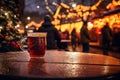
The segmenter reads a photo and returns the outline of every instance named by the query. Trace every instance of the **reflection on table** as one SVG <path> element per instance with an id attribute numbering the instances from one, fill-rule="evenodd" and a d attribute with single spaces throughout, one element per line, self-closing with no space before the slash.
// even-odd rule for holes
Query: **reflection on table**
<path id="1" fill-rule="evenodd" d="M 42 58 L 31 58 L 30 59 L 29 54 L 27 51 L 23 52 L 17 52 L 1 54 L 0 57 L 0 80 L 1 78 L 6 79 L 8 76 L 9 80 L 10 78 L 14 79 L 37 79 L 42 78 L 42 79 L 46 78 L 50 79 L 54 78 L 61 79 L 65 78 L 74 79 L 90 79 L 94 80 L 103 79 L 110 79 L 110 78 L 114 79 L 119 78 L 118 76 L 120 73 L 120 60 L 116 58 L 109 56 L 102 55 L 98 54 L 89 53 L 75 52 L 71 52 L 52 50 L 47 50 L 45 56 Z"/>

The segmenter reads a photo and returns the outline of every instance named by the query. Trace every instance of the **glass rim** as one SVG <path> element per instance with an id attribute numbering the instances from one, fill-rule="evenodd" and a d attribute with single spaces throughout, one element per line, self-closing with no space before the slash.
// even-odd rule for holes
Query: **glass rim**
<path id="1" fill-rule="evenodd" d="M 46 37 L 47 33 L 45 32 L 29 32 L 31 33 L 27 33 L 27 37 Z"/>

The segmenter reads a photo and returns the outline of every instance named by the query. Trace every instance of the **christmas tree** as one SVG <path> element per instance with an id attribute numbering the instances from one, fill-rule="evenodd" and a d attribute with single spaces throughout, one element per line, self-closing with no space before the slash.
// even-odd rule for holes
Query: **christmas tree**
<path id="1" fill-rule="evenodd" d="M 17 0 L 0 0 L 0 52 L 6 52 L 13 51 L 17 51 L 21 50 L 19 42 L 21 38 L 21 35 L 20 35 L 18 30 L 16 28 L 17 24 L 20 20 L 19 15 L 17 12 L 18 8 L 17 7 Z"/>

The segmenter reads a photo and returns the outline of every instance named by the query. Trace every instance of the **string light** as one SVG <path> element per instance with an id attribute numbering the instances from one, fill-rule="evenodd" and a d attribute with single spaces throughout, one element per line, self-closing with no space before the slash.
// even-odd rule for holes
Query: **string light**
<path id="1" fill-rule="evenodd" d="M 56 2 L 52 2 L 52 5 L 57 6 L 59 6 Z"/>
<path id="2" fill-rule="evenodd" d="M 13 16 L 16 18 L 16 15 Z"/>
<path id="3" fill-rule="evenodd" d="M 46 7 L 46 8 L 53 16 L 54 12 L 47 6 Z"/>
<path id="4" fill-rule="evenodd" d="M 76 3 L 73 3 L 72 6 L 73 8 L 76 7 Z"/>
<path id="5" fill-rule="evenodd" d="M 40 8 L 39 4 L 37 7 L 38 8 Z"/>
<path id="6" fill-rule="evenodd" d="M 0 33 L 3 27 L 1 25 L 0 28 Z"/>
<path id="7" fill-rule="evenodd" d="M 50 7 L 48 6 L 49 4 L 48 5 L 48 0 L 44 0 L 45 2 L 46 8 L 53 16 L 54 13 Z"/>
<path id="8" fill-rule="evenodd" d="M 55 14 L 52 16 L 56 19 L 54 19 L 54 24 L 58 25 L 59 25 L 59 24 L 61 17 L 64 18 L 67 18 L 65 19 L 69 18 L 73 19 L 70 17 L 77 17 L 78 18 L 79 16 L 79 19 L 78 20 L 76 19 L 75 18 L 76 22 L 80 21 L 79 22 L 83 20 L 80 18 L 81 17 L 82 17 L 86 19 L 88 18 L 86 17 L 90 17 L 88 16 L 89 14 L 90 16 L 91 17 L 95 17 L 94 9 L 95 10 L 99 9 L 97 8 L 103 0 L 98 0 L 98 2 L 91 6 L 87 6 L 81 5 L 83 4 L 78 5 L 74 2 L 71 2 L 71 6 L 68 5 L 62 2 L 59 4 L 55 2 L 51 2 L 53 6 L 56 6 L 57 8 L 56 12 L 54 13 L 49 6 L 50 5 L 51 6 L 48 2 L 48 0 L 44 0 L 46 9 L 52 14 Z M 62 6 L 64 9 L 65 7 L 67 14 L 68 12 L 67 17 L 64 17 L 64 14 L 60 15 L 59 13 L 60 13 Z M 76 11 L 77 12 L 77 16 L 76 13 L 72 12 L 72 10 Z M 93 26 L 93 24 L 89 23 L 90 26 Z M 70 13 L 70 10 L 72 6 L 73 8 L 71 11 Z M 37 23 L 36 22 L 35 26 L 39 25 Z M 115 18 L 114 17 L 115 20 L 114 21 L 117 19 Z M 101 21 L 100 24 L 102 24 Z M 94 12 L 91 12 L 92 11 Z M 58 21 L 58 24 L 57 23 Z"/>
<path id="9" fill-rule="evenodd" d="M 46 5 L 47 7 L 48 5 L 48 0 L 44 0 Z"/>
<path id="10" fill-rule="evenodd" d="M 29 26 L 25 26 L 26 30 L 28 27 Z"/>
<path id="11" fill-rule="evenodd" d="M 8 14 L 6 11 L 5 15 L 7 16 Z"/>
<path id="12" fill-rule="evenodd" d="M 27 16 L 27 20 L 30 20 L 32 18 L 28 17 Z"/>

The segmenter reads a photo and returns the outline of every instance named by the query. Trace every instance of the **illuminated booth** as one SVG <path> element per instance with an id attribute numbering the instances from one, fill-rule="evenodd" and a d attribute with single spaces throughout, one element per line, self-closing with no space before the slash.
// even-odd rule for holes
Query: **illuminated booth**
<path id="1" fill-rule="evenodd" d="M 79 37 L 79 33 L 83 23 L 82 20 L 88 20 L 88 27 L 90 34 L 91 38 L 92 36 L 92 41 L 100 41 L 101 29 L 105 24 L 107 22 L 108 22 L 111 29 L 113 30 L 114 27 L 120 28 L 120 15 L 119 10 L 118 10 L 115 15 L 115 13 L 110 15 L 109 13 L 108 15 L 106 14 L 111 12 L 109 11 L 113 11 L 120 8 L 119 5 L 120 7 L 120 1 L 112 0 L 112 2 L 111 2 L 106 5 L 103 4 L 106 3 L 102 0 L 99 0 L 95 3 L 92 5 L 88 6 L 81 4 L 76 4 L 76 2 L 75 1 L 71 1 L 70 5 L 67 4 L 63 2 L 60 2 L 59 4 L 55 2 L 52 2 L 52 5 L 56 6 L 57 8 L 55 12 L 52 11 L 48 5 L 47 1 L 49 0 L 46 0 L 46 8 L 51 14 L 53 18 L 52 24 L 53 23 L 57 29 L 63 32 L 66 30 L 71 34 L 72 29 L 75 28 L 78 34 Z M 34 25 L 36 28 L 37 29 L 39 28 L 42 22 L 38 23 L 31 21 L 33 22 L 28 23 L 26 26 L 27 28 L 31 26 L 32 25 Z M 103 6 L 102 5 L 106 6 L 105 7 L 105 9 L 102 9 Z"/>

